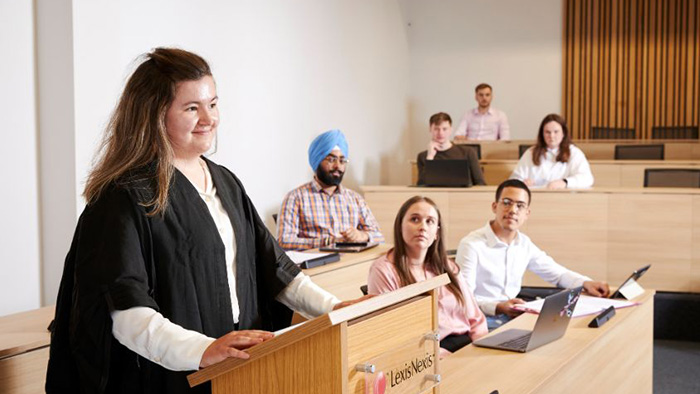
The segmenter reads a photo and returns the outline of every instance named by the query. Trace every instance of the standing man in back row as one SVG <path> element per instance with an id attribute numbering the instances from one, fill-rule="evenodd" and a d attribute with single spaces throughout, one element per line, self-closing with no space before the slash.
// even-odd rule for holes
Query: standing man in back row
<path id="1" fill-rule="evenodd" d="M 311 181 L 289 192 L 282 203 L 278 219 L 278 244 L 287 250 L 316 248 L 338 242 L 384 242 L 377 222 L 362 196 L 350 189 L 343 187 L 341 183 L 349 161 L 348 144 L 341 130 L 330 130 L 320 135 L 313 140 L 308 150 L 308 161 L 315 175 Z"/>
<path id="2" fill-rule="evenodd" d="M 479 106 L 466 112 L 462 118 L 455 132 L 455 140 L 510 140 L 510 131 L 507 117 L 504 112 L 491 107 L 492 95 L 492 88 L 489 84 L 481 83 L 475 89 L 475 98 Z"/>

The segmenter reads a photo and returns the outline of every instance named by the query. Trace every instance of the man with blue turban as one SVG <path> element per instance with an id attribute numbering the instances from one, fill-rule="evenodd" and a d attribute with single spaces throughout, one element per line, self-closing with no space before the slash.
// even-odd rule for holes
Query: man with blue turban
<path id="1" fill-rule="evenodd" d="M 316 248 L 338 242 L 384 242 L 377 222 L 363 198 L 357 192 L 340 186 L 348 161 L 349 153 L 347 140 L 340 130 L 330 130 L 316 137 L 309 146 L 308 153 L 309 163 L 316 176 L 311 181 L 289 192 L 282 203 L 278 218 L 278 242 L 284 249 L 291 250 Z"/>

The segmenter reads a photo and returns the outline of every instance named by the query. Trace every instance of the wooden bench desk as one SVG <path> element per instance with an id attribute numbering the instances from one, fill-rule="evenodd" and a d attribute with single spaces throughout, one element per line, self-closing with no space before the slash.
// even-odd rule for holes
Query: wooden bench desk
<path id="1" fill-rule="evenodd" d="M 591 171 L 595 179 L 594 187 L 644 187 L 644 173 L 646 168 L 675 168 L 700 169 L 700 160 L 589 160 Z M 509 178 L 518 163 L 518 160 L 481 160 L 480 162 L 484 177 L 487 185 L 498 185 Z"/>
<path id="2" fill-rule="evenodd" d="M 468 346 L 443 359 L 441 365 L 443 381 L 440 386 L 440 394 L 465 393 L 488 394 L 497 389 L 500 394 L 529 393 L 653 393 L 653 290 L 648 290 L 634 301 L 642 302 L 639 306 L 617 310 L 615 316 L 600 328 L 587 328 L 593 315 L 572 319 L 564 337 L 527 353 L 519 353 Z M 538 315 L 525 313 L 494 332 L 513 328 L 532 330 Z"/>
<path id="3" fill-rule="evenodd" d="M 653 268 L 641 279 L 644 286 L 665 291 L 700 292 L 700 193 L 700 189 L 654 188 L 594 188 L 586 190 L 533 190 L 530 218 L 521 229 L 538 247 L 568 268 L 599 280 L 605 280 L 617 286 L 635 269 L 650 263 Z M 432 198 L 440 209 L 443 220 L 443 229 L 448 249 L 457 249 L 460 240 L 472 231 L 482 227 L 494 216 L 491 209 L 496 187 L 484 186 L 468 188 L 425 188 L 402 186 L 363 186 L 364 196 L 381 228 L 390 228 L 401 204 L 415 194 Z M 528 272 L 524 279 L 524 286 L 540 286 L 548 284 Z M 393 235 L 389 232 L 384 233 L 387 243 L 393 243 Z"/>
<path id="4" fill-rule="evenodd" d="M 664 144 L 665 159 L 670 160 L 700 160 L 700 140 L 574 140 L 573 143 L 583 151 L 589 160 L 614 160 L 615 145 L 632 144 Z M 481 159 L 500 159 L 515 160 L 519 159 L 519 145 L 535 145 L 535 139 L 530 140 L 492 141 L 455 141 L 456 144 L 473 144 L 478 143 L 481 147 Z"/>
<path id="5" fill-rule="evenodd" d="M 360 286 L 367 284 L 367 279 L 370 267 L 372 262 L 388 251 L 394 245 L 388 244 L 381 244 L 373 248 L 357 253 L 347 253 L 341 254 L 341 260 L 337 262 L 331 263 L 318 267 L 302 270 L 306 275 L 310 276 L 313 282 L 333 294 L 341 300 L 351 300 L 362 296 Z"/>
<path id="6" fill-rule="evenodd" d="M 47 328 L 54 316 L 55 306 L 50 306 L 34 310 L 0 317 L 0 393 L 7 394 L 21 393 L 25 394 L 32 393 L 43 393 L 49 352 L 50 334 Z"/>

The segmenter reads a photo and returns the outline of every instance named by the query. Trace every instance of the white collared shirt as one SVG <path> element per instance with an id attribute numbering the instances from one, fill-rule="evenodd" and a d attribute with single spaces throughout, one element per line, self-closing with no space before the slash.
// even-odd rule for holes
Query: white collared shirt
<path id="1" fill-rule="evenodd" d="M 531 178 L 534 182 L 533 187 L 546 187 L 548 183 L 558 180 L 566 179 L 568 188 L 590 188 L 594 182 L 594 178 L 591 172 L 590 166 L 583 152 L 577 147 L 572 144 L 570 147 L 570 159 L 565 163 L 556 161 L 556 157 L 560 149 L 548 149 L 538 166 L 534 165 L 532 157 L 533 148 L 528 149 L 522 156 L 510 177 L 512 179 L 518 179 L 524 181 Z"/>
<path id="2" fill-rule="evenodd" d="M 496 305 L 500 302 L 515 298 L 521 290 L 523 276 L 526 270 L 530 270 L 546 281 L 557 286 L 567 288 L 581 286 L 584 282 L 592 279 L 569 270 L 558 264 L 549 256 L 541 250 L 524 234 L 519 232 L 511 244 L 505 243 L 496 236 L 489 222 L 485 226 L 472 232 L 461 240 L 457 252 L 456 261 L 460 268 L 460 273 L 464 278 L 467 284 L 473 291 L 478 304 L 486 315 L 496 315 Z"/>

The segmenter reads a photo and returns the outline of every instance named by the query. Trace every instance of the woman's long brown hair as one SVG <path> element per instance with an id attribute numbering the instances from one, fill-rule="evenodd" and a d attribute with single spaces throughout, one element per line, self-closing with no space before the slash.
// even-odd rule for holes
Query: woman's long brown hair
<path id="1" fill-rule="evenodd" d="M 144 56 L 146 60 L 141 63 L 130 77 L 106 128 L 102 142 L 96 156 L 95 164 L 88 178 L 83 195 L 89 204 L 96 201 L 109 185 L 116 184 L 128 173 L 136 171 L 145 176 L 155 185 L 152 199 L 141 203 L 149 209 L 149 215 L 156 215 L 164 213 L 168 204 L 168 192 L 174 171 L 173 158 L 173 151 L 165 129 L 165 115 L 175 96 L 178 82 L 198 80 L 206 76 L 211 76 L 210 67 L 204 59 L 197 55 L 184 50 L 172 48 L 157 48 Z M 141 169 L 148 169 L 145 175 Z"/>
<path id="2" fill-rule="evenodd" d="M 430 198 L 421 196 L 414 196 L 405 202 L 400 208 L 395 219 L 394 226 L 394 239 L 395 245 L 393 251 L 393 263 L 398 273 L 401 287 L 417 282 L 411 273 L 407 257 L 407 252 L 405 242 L 402 233 L 402 224 L 405 216 L 410 207 L 419 202 L 425 202 L 429 204 L 436 210 L 438 217 L 438 227 L 436 239 L 428 249 L 424 262 L 425 268 L 436 275 L 447 273 L 451 283 L 446 285 L 449 291 L 452 292 L 462 305 L 465 303 L 463 294 L 456 275 L 450 268 L 446 252 L 443 235 L 441 215 L 437 206 Z"/>
<path id="3" fill-rule="evenodd" d="M 570 157 L 570 149 L 571 141 L 565 119 L 561 116 L 557 114 L 548 114 L 542 121 L 540 125 L 536 144 L 533 149 L 532 156 L 533 164 L 539 166 L 542 158 L 547 150 L 547 145 L 544 139 L 543 132 L 544 134 L 544 128 L 546 124 L 553 121 L 557 123 L 562 127 L 563 133 L 563 137 L 559 147 L 559 152 L 556 158 L 556 161 L 566 163 Z"/>

